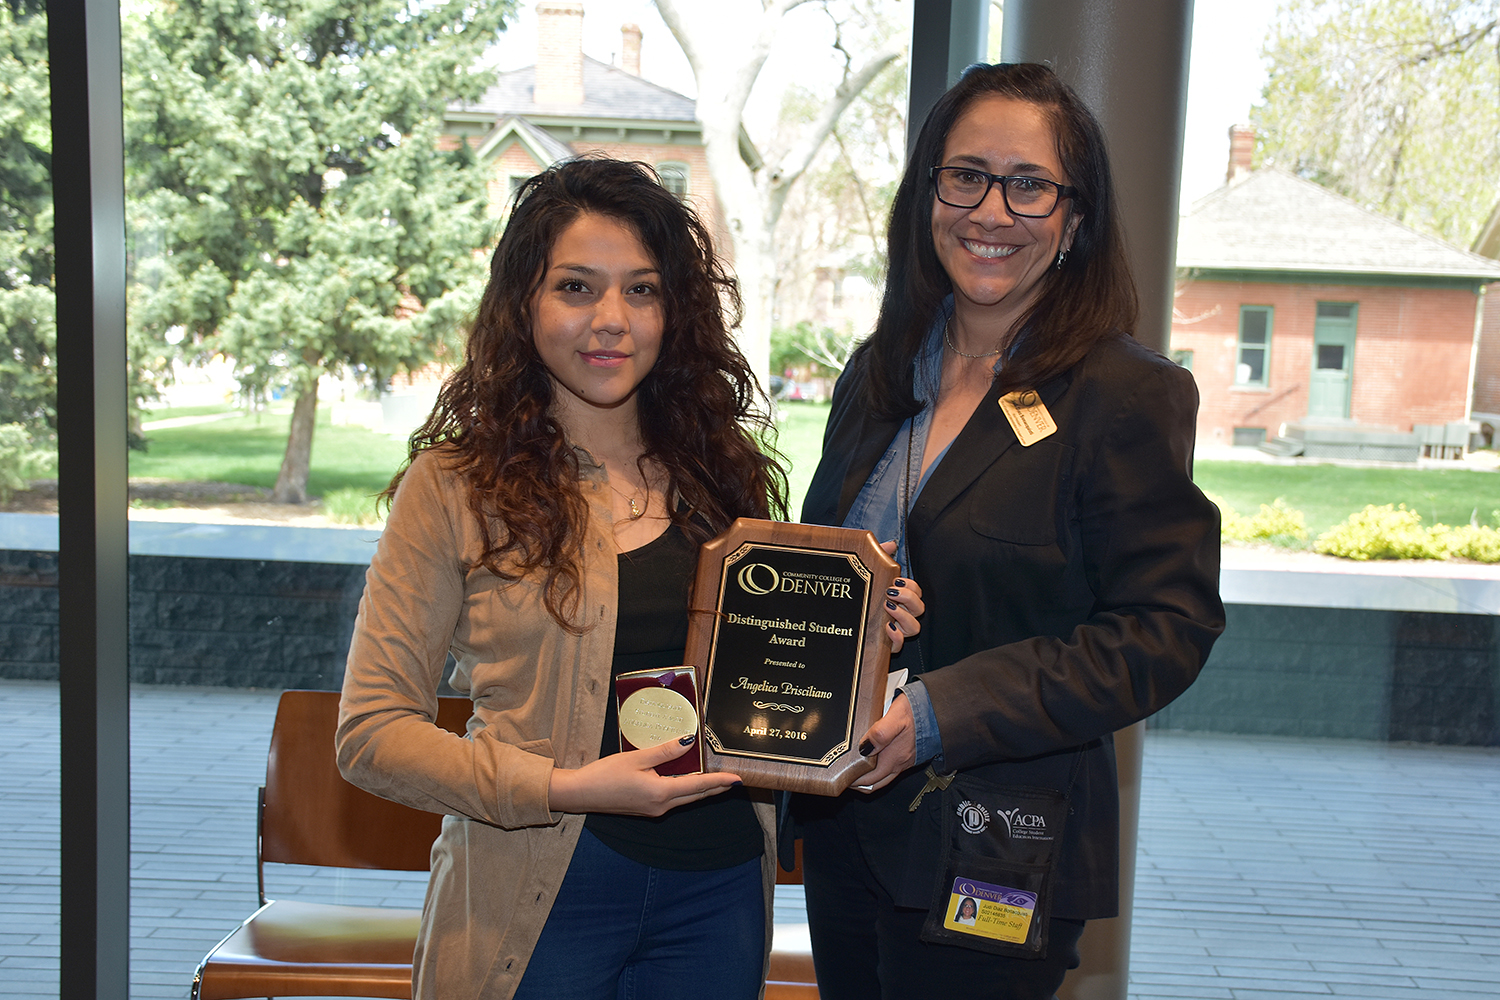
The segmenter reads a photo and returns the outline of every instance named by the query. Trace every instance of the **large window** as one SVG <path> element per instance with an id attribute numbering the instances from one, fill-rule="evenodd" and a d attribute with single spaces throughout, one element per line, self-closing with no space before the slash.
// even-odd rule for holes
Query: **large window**
<path id="1" fill-rule="evenodd" d="M 91 579 L 112 572 L 107 544 L 59 574 L 56 544 L 28 528 L 4 538 L 0 560 L 10 590 L 0 593 L 8 645 L 0 654 L 15 669 L 0 678 L 0 716 L 8 730 L 0 753 L 6 772 L 0 783 L 0 824 L 10 835 L 0 879 L 0 996 L 7 1000 L 49 1000 L 58 996 L 59 968 L 73 974 L 94 954 L 95 940 L 75 933 L 59 920 L 59 869 L 70 882 L 73 914 L 92 905 L 108 947 L 129 930 L 131 1000 L 184 998 L 195 961 L 255 905 L 255 790 L 263 774 L 275 695 L 272 686 L 308 686 L 333 675 L 265 680 L 263 688 L 236 687 L 228 683 L 230 668 L 241 678 L 258 661 L 287 664 L 288 669 L 337 670 L 342 652 L 311 626 L 351 620 L 360 577 L 353 562 L 334 563 L 305 544 L 286 558 L 272 558 L 266 544 L 246 555 L 183 553 L 166 529 L 194 537 L 224 537 L 223 525 L 208 531 L 163 520 L 155 533 L 141 516 L 135 527 L 136 538 L 163 537 L 162 548 L 132 555 L 132 666 L 144 672 L 130 693 L 129 712 L 111 698 L 116 687 L 123 701 L 125 670 L 100 654 L 99 681 L 120 681 L 113 689 L 99 682 L 84 700 L 76 670 L 59 698 L 59 684 L 34 664 L 55 662 L 61 635 L 94 627 L 82 602 L 63 603 L 62 627 L 58 622 L 58 578 Z M 1494 811 L 1494 796 L 1485 797 L 1479 773 L 1495 759 L 1487 748 L 1386 747 L 1379 732 L 1372 739 L 1303 741 L 1292 734 L 1244 737 L 1226 731 L 1193 743 L 1179 734 L 1153 734 L 1147 759 L 1145 821 L 1162 824 L 1154 831 L 1144 825 L 1141 842 L 1155 870 L 1143 872 L 1136 920 L 1137 960 L 1146 978 L 1177 984 L 1209 962 L 1268 981 L 1282 974 L 1289 993 L 1304 989 L 1338 989 L 1339 977 L 1423 983 L 1431 996 L 1431 983 L 1458 984 L 1475 996 L 1484 994 L 1483 977 L 1496 960 L 1493 938 L 1483 931 L 1487 900 L 1475 901 L 1473 871 L 1493 870 L 1496 856 L 1483 819 Z M 227 222 L 232 206 L 217 193 L 248 186 L 255 194 L 285 172 L 267 168 L 278 143 L 279 113 L 266 112 L 252 121 L 228 122 L 217 145 L 181 151 L 182 163 L 215 192 L 173 191 L 171 197 L 135 197 L 131 204 L 133 297 L 129 307 L 133 336 L 154 322 L 161 327 L 161 364 L 183 359 L 169 386 L 179 398 L 188 384 L 187 362 L 199 354 L 209 357 L 208 338 L 220 330 L 218 311 L 228 302 L 213 268 L 178 265 L 206 247 L 211 225 Z M 1245 907 L 1245 893 L 1274 901 L 1296 864 L 1261 865 L 1254 856 L 1236 856 L 1232 842 L 1222 851 L 1206 852 L 1214 838 L 1172 838 L 1170 834 L 1200 820 L 1188 807 L 1218 798 L 1210 819 L 1242 845 L 1265 833 L 1259 818 L 1302 807 L 1273 797 L 1277 788 L 1326 788 L 1328 813 L 1337 819 L 1340 796 L 1348 800 L 1350 762 L 1384 762 L 1397 758 L 1425 758 L 1392 776 L 1387 768 L 1381 785 L 1443 790 L 1460 789 L 1451 803 L 1429 794 L 1425 814 L 1460 818 L 1447 824 L 1458 841 L 1446 864 L 1430 863 L 1421 871 L 1401 869 L 1402 851 L 1367 830 L 1369 814 L 1357 812 L 1331 834 L 1327 825 L 1305 824 L 1278 832 L 1283 841 L 1294 841 L 1283 854 L 1311 843 L 1303 858 L 1313 890 L 1282 906 Z M 274 309 L 284 297 L 254 294 L 254 288 L 241 296 L 239 316 L 264 314 L 265 320 L 240 341 L 261 374 L 243 365 L 256 391 L 253 410 L 237 418 L 220 393 L 177 404 L 175 414 L 149 412 L 141 428 L 153 449 L 135 457 L 155 461 L 171 457 L 166 420 L 200 420 L 199 427 L 233 431 L 230 437 L 208 440 L 192 456 L 218 456 L 248 469 L 234 457 L 257 433 L 274 436 L 279 456 L 293 412 L 288 380 L 269 369 L 292 367 L 307 359 L 270 338 L 287 327 L 310 322 L 307 311 Z M 277 247 L 249 254 L 244 268 L 258 272 L 263 289 L 293 272 L 337 280 L 353 262 L 373 260 L 373 250 L 390 242 L 394 225 L 370 220 L 399 218 L 405 178 L 428 176 L 415 167 L 383 189 L 394 199 L 353 202 L 362 187 L 380 179 L 374 169 L 332 170 L 303 175 L 297 194 L 298 213 L 308 198 L 351 206 L 336 221 L 348 222 L 347 240 L 319 239 L 321 245 L 346 246 L 357 237 L 365 242 L 365 253 L 332 262 L 325 271 L 308 272 L 304 256 L 282 255 Z M 378 887 L 356 876 L 320 871 L 306 876 L 281 869 L 271 871 L 268 886 L 278 893 L 335 901 L 414 905 L 420 904 L 422 876 L 380 880 Z M 1273 311 L 1268 305 L 1242 308 L 1235 343 L 1235 385 L 1249 387 L 1247 411 L 1268 400 L 1269 356 Z M 73 763 L 102 746 L 97 758 L 125 758 L 134 769 L 128 780 L 114 783 L 134 811 L 134 830 L 98 803 L 82 824 L 77 800 L 111 798 L 111 791 L 96 792 Z M 50 158 L 52 139 L 46 135 L 47 110 L 18 103 L 30 91 L 17 87 L 14 122 L 0 126 L 18 133 L 0 185 L 14 199 L 18 182 L 34 183 L 37 177 L 18 167 L 22 142 Z M 161 130 L 146 137 L 162 146 L 177 133 L 167 115 L 178 115 L 208 125 L 223 121 L 207 103 L 179 102 L 148 108 L 137 99 L 166 90 L 142 86 L 133 97 L 132 142 L 144 127 Z M 50 242 L 30 239 L 41 232 L 40 225 L 20 235 L 14 200 L 9 202 L 13 214 L 0 220 L 0 295 L 35 296 L 46 277 L 20 282 L 15 255 Z M 1404 912 L 1382 923 L 1358 904 L 1379 894 L 1379 886 L 1420 886 L 1439 903 L 1430 916 Z M 47 347 L 32 354 L 13 354 L 26 374 L 25 385 L 13 390 L 0 377 L 0 408 L 21 401 L 21 388 L 44 388 L 56 370 L 55 357 L 82 358 L 75 341 L 72 355 Z M 1268 917 L 1290 928 L 1316 921 L 1329 948 L 1277 972 L 1275 957 L 1307 944 L 1290 932 L 1282 942 L 1263 935 Z M 339 437 L 328 405 L 313 446 L 392 470 L 400 459 L 385 458 L 368 442 L 352 445 Z M 126 68 L 137 80 L 172 74 L 176 85 L 211 86 L 215 80 L 190 61 L 129 64 Z M 1359 976 L 1349 973 L 1338 948 L 1343 942 L 1375 939 L 1417 943 L 1395 960 L 1386 949 L 1374 950 Z M 53 309 L 50 301 L 8 311 L 23 322 L 9 328 L 13 347 L 23 333 L 41 336 Z M 105 889 L 128 882 L 131 906 L 127 921 L 118 900 L 102 892 L 98 900 L 81 899 L 77 884 L 87 885 L 99 870 Z M 327 497 L 337 486 L 364 495 L 369 487 L 355 486 L 318 466 L 310 474 L 310 493 Z M 82 489 L 76 474 L 62 488 L 65 509 L 93 511 L 100 492 Z M 205 318 L 194 328 L 171 326 L 163 311 L 173 304 L 203 310 Z M 1333 372 L 1335 361 L 1349 362 L 1352 345 L 1338 353 L 1332 340 L 1319 344 L 1314 369 Z M 662 163 L 664 182 L 679 196 L 689 194 L 687 165 Z M 79 420 L 119 420 L 124 403 L 95 400 Z M 181 18 L 163 18 L 160 30 L 179 33 L 199 54 L 209 49 Z M 250 576 L 252 565 L 273 593 L 242 596 L 227 589 Z M 250 24 L 233 31 L 235 11 L 263 8 L 254 3 L 222 15 L 224 46 L 249 36 Z M 801 907 L 777 896 L 778 933 L 801 922 Z M 42 41 L 41 32 L 25 33 L 20 14 L 6 24 L 13 48 Z M 1351 849 L 1329 863 L 1328 843 L 1340 844 L 1335 833 L 1380 855 L 1371 860 Z M 362 385 L 375 385 L 391 369 L 379 359 L 359 362 Z M 92 47 L 85 32 L 71 26 L 57 36 L 75 43 L 58 49 L 88 55 Z M 98 334 L 99 356 L 124 358 L 124 335 Z M 1416 666 L 1455 658 L 1448 649 L 1402 653 Z M 225 663 L 225 680 L 182 681 L 186 672 Z M 54 67 L 60 78 L 84 78 L 87 59 L 64 63 L 61 54 Z M 0 512 L 0 525 L 26 527 L 21 520 L 44 516 L 15 508 Z M 1377 675 L 1374 682 L 1389 685 L 1389 657 L 1360 660 Z M 379 132 L 379 145 L 394 158 L 415 147 Z M 128 20 L 146 9 L 181 12 L 187 9 L 155 3 L 125 5 Z M 45 66 L 45 46 L 39 44 L 19 65 L 33 69 Z M 1271 777 L 1270 793 L 1232 770 L 1245 762 L 1246 774 Z M 119 119 L 91 122 L 92 128 L 120 139 Z M 148 497 L 138 501 L 137 514 L 153 514 L 166 501 Z M 40 194 L 31 218 L 47 224 L 52 212 Z M 85 189 L 74 175 L 59 173 L 59 191 Z M 45 10 L 40 0 L 0 5 L 0 10 Z M 164 163 L 149 157 L 132 161 L 132 184 L 141 177 L 140 168 Z M 1202 755 L 1216 749 L 1231 763 L 1205 768 Z M 114 456 L 123 470 L 124 433 L 104 435 L 120 453 Z M 250 60 L 234 59 L 222 67 L 225 73 L 249 72 Z M 367 535 L 349 530 L 350 547 L 370 551 Z M 69 710 L 69 698 L 98 710 L 96 718 Z M 39 422 L 31 440 L 48 437 L 48 418 L 33 413 Z M 262 540 L 272 532 L 257 525 L 242 526 L 249 537 Z M 1196 933 L 1201 939 L 1187 958 L 1178 943 Z M 622 20 L 601 0 L 590 15 Z M 1464 649 L 1461 658 L 1484 664 L 1483 648 Z M 296 226 L 246 227 L 238 232 L 254 234 L 264 227 L 304 233 Z M 407 318 L 405 300 L 390 311 L 391 320 Z M 1288 642 L 1290 660 L 1306 656 L 1305 648 Z M 285 609 L 293 604 L 305 607 L 305 618 L 296 620 Z M 102 844 L 91 846 L 86 835 L 98 830 L 106 835 Z M 109 212 L 101 209 L 98 233 L 108 232 Z M 70 829 L 67 849 L 59 849 L 59 829 Z M 1335 690 L 1330 703 L 1348 703 L 1348 692 Z M 1453 768 L 1434 770 L 1424 762 L 1428 756 Z M 1034 0 L 1018 0 L 1015 9 L 1042 7 Z M 201 585 L 207 577 L 222 583 L 223 592 Z M 444 231 L 452 232 L 451 217 L 436 213 L 426 217 L 445 219 Z M 390 283 L 372 280 L 367 284 L 381 294 Z M 166 244 L 172 234 L 204 235 Z M 214 245 L 240 246 L 239 241 L 215 237 Z M 508 177 L 485 177 L 502 191 Z M 1391 824 L 1410 844 L 1417 835 Z M 1393 871 L 1377 866 L 1380 859 L 1395 859 Z M 91 7 L 117 7 L 109 1 L 89 0 Z M 128 51 L 140 52 L 141 37 L 135 35 Z M 710 197 L 705 180 L 694 198 Z M 464 260 L 463 251 L 444 256 L 450 262 Z M 1175 359 L 1191 368 L 1191 352 Z M 58 157 L 55 169 L 65 171 L 67 157 Z M 1187 895 L 1197 898 L 1192 907 L 1179 905 Z M 108 740 L 108 733 L 123 733 L 128 739 Z M 121 996 L 105 985 L 99 995 Z M 94 760 L 94 772 L 112 776 Z M 75 987 L 65 995 L 92 995 Z M 235 478 L 241 489 L 258 485 Z M 55 16 L 65 4 L 50 3 Z M 97 234 L 86 225 L 85 241 Z M 270 491 L 274 478 L 257 487 Z M 0 424 L 22 422 L 7 415 Z M 192 477 L 208 479 L 201 467 Z M 411 4 L 417 12 L 433 5 Z M 1454 916 L 1472 921 L 1460 926 Z M 347 143 L 337 150 L 348 157 Z"/>
<path id="2" fill-rule="evenodd" d="M 1269 358 L 1273 312 L 1272 306 L 1242 306 L 1240 312 L 1239 332 L 1237 345 L 1234 382 L 1236 386 L 1267 387 L 1269 376 Z"/>
<path id="3" fill-rule="evenodd" d="M 0 85 L 6 114 L 0 115 L 4 165 L 0 172 L 0 721 L 6 734 L 0 745 L 0 970 L 0 995 L 7 1000 L 41 1000 L 59 996 L 60 887 L 58 877 L 63 766 L 78 759 L 60 756 L 58 646 L 60 642 L 56 500 L 56 453 L 58 366 L 55 284 L 55 216 L 52 191 L 53 143 L 48 85 L 48 29 L 44 2 L 0 3 Z"/>

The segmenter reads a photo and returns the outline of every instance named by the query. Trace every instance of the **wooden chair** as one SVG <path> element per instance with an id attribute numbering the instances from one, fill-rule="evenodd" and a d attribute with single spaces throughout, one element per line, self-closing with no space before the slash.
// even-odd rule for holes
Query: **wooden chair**
<path id="1" fill-rule="evenodd" d="M 806 925 L 782 925 L 776 928 L 766 985 L 765 1000 L 818 1000 L 818 992 Z M 777 867 L 777 884 L 802 884 L 802 844 L 799 839 L 795 845 L 795 869 L 789 873 Z"/>
<path id="2" fill-rule="evenodd" d="M 260 907 L 208 953 L 197 968 L 191 991 L 193 1000 L 296 996 L 356 996 L 410 1000 L 412 960 L 420 919 L 420 910 L 339 905 L 265 898 L 265 862 L 344 868 L 427 871 L 432 843 L 440 831 L 441 817 L 379 798 L 346 782 L 337 770 L 334 747 L 339 695 L 335 692 L 287 691 L 281 696 L 272 733 L 265 786 L 259 790 L 257 876 Z M 438 724 L 462 734 L 473 706 L 466 698 L 440 698 Z"/>

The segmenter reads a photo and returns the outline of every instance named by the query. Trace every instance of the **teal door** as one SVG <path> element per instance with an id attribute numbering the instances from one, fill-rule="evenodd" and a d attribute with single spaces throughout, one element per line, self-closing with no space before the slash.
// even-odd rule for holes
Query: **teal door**
<path id="1" fill-rule="evenodd" d="M 1313 365 L 1310 379 L 1308 417 L 1316 419 L 1347 419 L 1350 414 L 1350 396 L 1353 354 L 1356 329 L 1356 305 L 1351 303 L 1321 303 L 1317 305 L 1313 352 Z"/>

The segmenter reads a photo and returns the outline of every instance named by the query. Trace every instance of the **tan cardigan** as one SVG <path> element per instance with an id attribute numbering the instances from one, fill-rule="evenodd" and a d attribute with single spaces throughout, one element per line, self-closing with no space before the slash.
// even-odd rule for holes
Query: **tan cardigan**
<path id="1" fill-rule="evenodd" d="M 582 603 L 592 626 L 580 637 L 565 632 L 546 612 L 537 580 L 502 583 L 481 565 L 482 539 L 458 477 L 441 466 L 439 452 L 419 455 L 402 482 L 367 577 L 345 673 L 337 742 L 339 767 L 351 782 L 392 800 L 446 815 L 433 851 L 431 876 L 415 958 L 414 996 L 420 1000 L 509 999 L 519 982 L 563 879 L 586 817 L 549 811 L 548 788 L 553 765 L 575 768 L 597 759 L 602 738 L 616 626 L 618 571 L 605 469 L 584 450 L 576 449 L 591 516 L 584 551 Z M 475 702 L 465 739 L 435 726 L 436 690 L 449 650 L 458 663 L 450 684 Z M 755 804 L 767 844 L 762 864 L 769 948 L 774 876 L 774 809 L 768 796 Z"/>

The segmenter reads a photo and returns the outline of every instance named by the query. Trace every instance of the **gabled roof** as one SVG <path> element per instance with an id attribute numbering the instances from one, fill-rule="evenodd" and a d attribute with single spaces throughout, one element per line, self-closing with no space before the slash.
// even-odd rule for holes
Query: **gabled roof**
<path id="1" fill-rule="evenodd" d="M 1177 267 L 1184 268 L 1460 278 L 1488 281 L 1500 279 L 1500 265 L 1383 217 L 1330 190 L 1275 169 L 1262 169 L 1197 201 L 1180 221 L 1177 248 Z"/>
<path id="2" fill-rule="evenodd" d="M 544 167 L 577 154 L 570 145 L 552 137 L 544 130 L 519 117 L 511 116 L 503 119 L 481 140 L 475 151 L 480 158 L 487 157 L 508 138 L 514 136 L 528 151 L 536 162 Z"/>
<path id="3" fill-rule="evenodd" d="M 536 118 L 563 116 L 590 119 L 616 119 L 659 122 L 695 122 L 695 100 L 584 55 L 583 60 L 584 101 L 580 104 L 537 104 L 534 99 L 536 69 L 534 65 L 500 74 L 496 82 L 473 104 L 455 102 L 449 105 L 450 112 L 491 115 L 498 119 L 507 116 L 526 116 Z"/>

